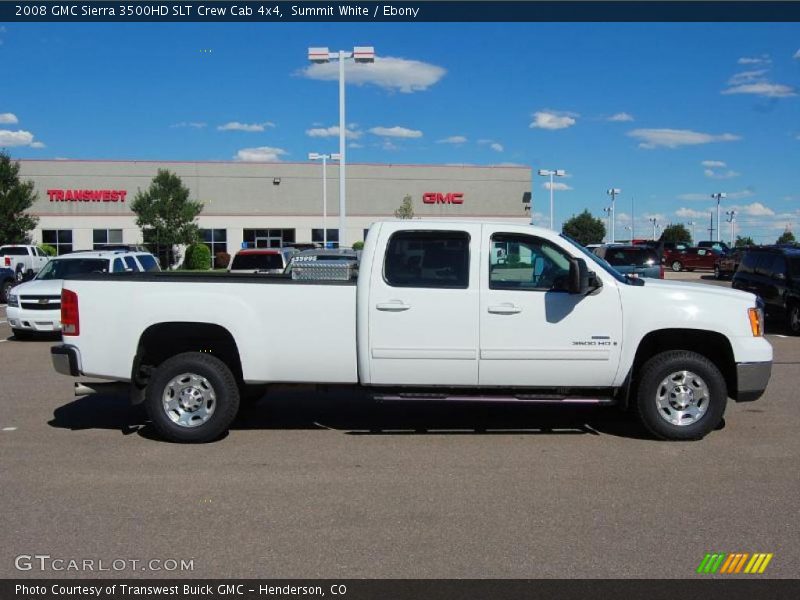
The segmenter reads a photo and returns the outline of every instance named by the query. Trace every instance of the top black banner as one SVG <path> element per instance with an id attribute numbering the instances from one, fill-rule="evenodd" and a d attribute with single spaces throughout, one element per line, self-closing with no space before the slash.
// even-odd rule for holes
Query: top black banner
<path id="1" fill-rule="evenodd" d="M 774 1 L 602 1 L 461 1 L 377 2 L 372 1 L 352 2 L 212 2 L 188 0 L 180 2 L 154 2 L 86 2 L 74 1 L 0 2 L 0 22 L 706 22 L 757 22 L 800 21 L 800 1 L 792 0 Z"/>

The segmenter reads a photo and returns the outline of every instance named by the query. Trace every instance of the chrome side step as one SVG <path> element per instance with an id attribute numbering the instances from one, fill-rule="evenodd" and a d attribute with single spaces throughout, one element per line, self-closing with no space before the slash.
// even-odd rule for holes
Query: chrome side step
<path id="1" fill-rule="evenodd" d="M 509 395 L 471 394 L 427 393 L 398 393 L 394 394 L 373 394 L 374 399 L 381 402 L 404 401 L 461 402 L 504 403 L 540 403 L 563 404 L 614 404 L 615 398 L 608 396 L 585 397 L 572 395 L 524 393 Z"/>

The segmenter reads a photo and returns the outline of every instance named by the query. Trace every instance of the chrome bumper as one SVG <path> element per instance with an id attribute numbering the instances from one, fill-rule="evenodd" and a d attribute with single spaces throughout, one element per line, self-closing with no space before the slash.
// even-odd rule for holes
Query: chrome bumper
<path id="1" fill-rule="evenodd" d="M 81 374 L 79 368 L 79 354 L 77 348 L 65 344 L 51 347 L 51 358 L 54 369 L 58 373 L 70 376 L 77 376 Z"/>

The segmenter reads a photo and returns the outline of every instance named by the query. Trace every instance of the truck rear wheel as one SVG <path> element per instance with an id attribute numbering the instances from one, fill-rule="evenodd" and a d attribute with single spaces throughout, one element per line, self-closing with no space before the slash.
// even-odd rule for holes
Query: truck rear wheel
<path id="1" fill-rule="evenodd" d="M 239 408 L 239 392 L 235 377 L 225 363 L 211 355 L 188 351 L 165 360 L 155 371 L 148 382 L 145 404 L 149 416 L 158 433 L 168 441 L 190 443 L 199 443 L 213 441 L 225 433 L 236 416 Z"/>
<path id="2" fill-rule="evenodd" d="M 636 406 L 639 417 L 644 426 L 655 436 L 667 440 L 699 440 L 716 428 L 721 421 L 727 404 L 727 388 L 724 378 L 714 363 L 698 353 L 681 350 L 661 352 L 648 360 L 642 369 L 637 392 Z"/>

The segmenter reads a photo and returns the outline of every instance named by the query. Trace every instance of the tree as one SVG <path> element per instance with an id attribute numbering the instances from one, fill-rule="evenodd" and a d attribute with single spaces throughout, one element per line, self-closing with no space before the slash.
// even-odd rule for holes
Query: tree
<path id="1" fill-rule="evenodd" d="M 659 241 L 668 242 L 683 242 L 692 241 L 690 233 L 683 224 L 680 223 L 676 224 L 670 224 L 664 229 L 660 237 Z"/>
<path id="2" fill-rule="evenodd" d="M 400 206 L 394 213 L 395 217 L 399 219 L 414 219 L 414 214 L 411 195 L 406 195 L 403 200 Z"/>
<path id="3" fill-rule="evenodd" d="M 754 240 L 749 236 L 736 236 L 735 247 L 751 246 L 755 245 Z"/>
<path id="4" fill-rule="evenodd" d="M 138 191 L 130 209 L 137 215 L 136 224 L 142 229 L 144 241 L 158 256 L 164 268 L 168 268 L 174 263 L 174 246 L 179 244 L 190 245 L 198 239 L 199 231 L 195 220 L 202 210 L 202 203 L 189 200 L 190 190 L 184 186 L 179 176 L 167 170 L 159 169 L 147 191 Z"/>
<path id="5" fill-rule="evenodd" d="M 363 250 L 364 245 L 364 241 L 357 241 L 353 243 L 352 248 L 354 251 Z"/>
<path id="6" fill-rule="evenodd" d="M 795 243 L 796 239 L 792 232 L 787 230 L 777 239 L 776 244 L 790 244 Z"/>
<path id="7" fill-rule="evenodd" d="M 26 211 L 31 208 L 37 197 L 32 181 L 20 181 L 19 174 L 20 166 L 18 162 L 12 162 L 10 157 L 7 153 L 0 151 L 0 243 L 17 244 L 30 242 L 29 231 L 35 228 L 39 219 L 30 215 Z"/>
<path id="8" fill-rule="evenodd" d="M 606 233 L 606 229 L 601 219 L 593 217 L 587 208 L 582 213 L 569 219 L 563 225 L 562 232 L 571 237 L 584 246 L 595 243 L 601 243 Z"/>

